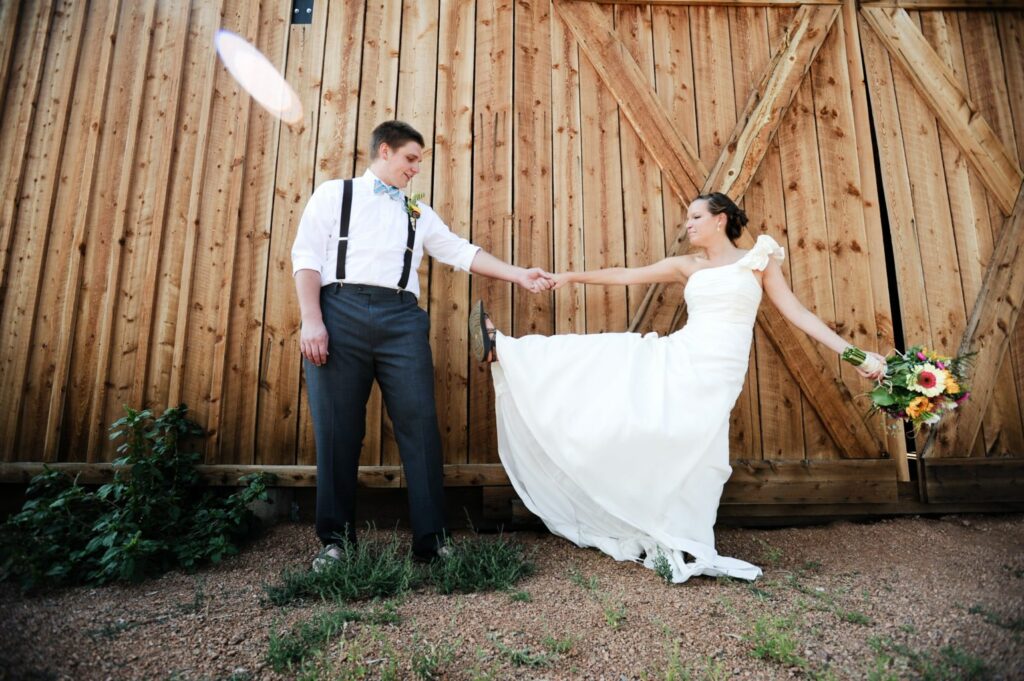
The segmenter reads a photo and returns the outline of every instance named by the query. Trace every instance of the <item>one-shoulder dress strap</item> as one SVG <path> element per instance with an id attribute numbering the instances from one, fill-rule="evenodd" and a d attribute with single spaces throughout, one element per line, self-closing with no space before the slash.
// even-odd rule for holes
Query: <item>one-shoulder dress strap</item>
<path id="1" fill-rule="evenodd" d="M 763 271 L 768 265 L 771 259 L 782 261 L 785 257 L 785 250 L 772 237 L 766 234 L 762 234 L 757 237 L 755 244 L 736 264 Z"/>

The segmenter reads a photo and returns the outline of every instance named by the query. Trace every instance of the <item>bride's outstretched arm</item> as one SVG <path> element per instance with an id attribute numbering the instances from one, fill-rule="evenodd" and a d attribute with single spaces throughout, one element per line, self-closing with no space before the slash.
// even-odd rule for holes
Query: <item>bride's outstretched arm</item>
<path id="1" fill-rule="evenodd" d="M 788 321 L 814 339 L 840 354 L 852 345 L 833 331 L 817 316 L 805 308 L 789 287 L 777 262 L 771 261 L 765 270 L 762 281 L 764 290 L 769 298 L 779 311 Z M 857 369 L 864 377 L 874 379 L 879 378 L 884 370 L 868 373 Z M 885 364 L 884 358 L 876 353 L 866 352 L 879 360 L 883 368 Z"/>
<path id="2" fill-rule="evenodd" d="M 564 272 L 553 275 L 556 290 L 569 283 L 600 285 L 626 285 L 680 282 L 686 278 L 685 269 L 685 255 L 666 258 L 648 266 L 631 268 L 625 267 L 609 268 L 579 272 Z"/>

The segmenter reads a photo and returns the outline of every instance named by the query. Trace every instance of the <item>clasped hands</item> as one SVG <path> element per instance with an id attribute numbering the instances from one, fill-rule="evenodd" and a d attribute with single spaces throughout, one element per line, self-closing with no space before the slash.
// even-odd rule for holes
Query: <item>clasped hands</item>
<path id="1" fill-rule="evenodd" d="M 566 273 L 551 273 L 539 268 L 529 268 L 524 270 L 522 275 L 517 282 L 522 288 L 531 292 L 536 293 L 552 290 L 556 290 L 561 288 L 569 282 Z"/>

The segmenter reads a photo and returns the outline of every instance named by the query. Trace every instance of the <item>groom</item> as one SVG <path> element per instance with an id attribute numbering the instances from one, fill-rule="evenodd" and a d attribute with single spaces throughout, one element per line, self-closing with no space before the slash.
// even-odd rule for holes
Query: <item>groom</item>
<path id="1" fill-rule="evenodd" d="M 291 255 L 302 321 L 300 339 L 317 453 L 316 531 L 324 546 L 312 564 L 317 571 L 343 556 L 338 542 L 355 542 L 355 499 L 359 457 L 365 429 L 366 405 L 374 379 L 379 383 L 394 430 L 407 481 L 414 557 L 425 561 L 446 553 L 441 444 L 436 415 L 428 314 L 416 304 L 420 291 L 416 271 L 425 252 L 454 268 L 518 284 L 531 292 L 547 291 L 553 283 L 542 269 L 511 266 L 453 233 L 432 209 L 402 193 L 421 168 L 424 144 L 423 135 L 402 121 L 386 121 L 373 130 L 370 145 L 371 166 L 360 178 L 326 181 L 313 192 L 302 214 Z"/>

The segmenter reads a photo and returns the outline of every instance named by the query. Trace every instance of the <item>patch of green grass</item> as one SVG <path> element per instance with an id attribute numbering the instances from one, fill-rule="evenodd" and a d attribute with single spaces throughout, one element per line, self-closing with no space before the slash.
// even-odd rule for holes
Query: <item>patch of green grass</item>
<path id="1" fill-rule="evenodd" d="M 590 591 L 594 591 L 598 588 L 599 584 L 596 576 L 585 576 L 574 567 L 570 569 L 569 574 L 570 581 L 584 589 Z"/>
<path id="2" fill-rule="evenodd" d="M 772 599 L 772 593 L 766 589 L 761 588 L 752 583 L 747 585 L 748 590 L 754 598 L 763 603 Z"/>
<path id="3" fill-rule="evenodd" d="M 763 616 L 755 622 L 753 632 L 748 636 L 748 640 L 753 644 L 752 655 L 757 658 L 784 665 L 788 667 L 808 668 L 808 662 L 804 658 L 797 654 L 798 645 L 793 633 L 794 625 L 792 619 L 773 616 Z"/>
<path id="4" fill-rule="evenodd" d="M 375 624 L 398 624 L 399 618 L 393 604 L 384 603 L 381 608 L 365 612 L 344 609 L 325 612 L 297 625 L 288 633 L 280 633 L 272 627 L 266 659 L 268 663 L 275 671 L 282 672 L 293 669 L 297 666 L 308 671 L 310 666 L 301 664 L 318 654 L 349 622 L 365 622 Z"/>
<path id="5" fill-rule="evenodd" d="M 651 676 L 646 672 L 641 674 L 641 679 L 657 679 L 661 681 L 723 681 L 731 675 L 721 663 L 712 657 L 705 657 L 702 667 L 691 664 L 684 664 L 681 658 L 679 641 L 675 640 L 669 652 L 667 662 Z"/>
<path id="6" fill-rule="evenodd" d="M 510 594 L 510 599 L 515 602 L 532 602 L 532 595 L 527 591 L 515 591 Z"/>
<path id="7" fill-rule="evenodd" d="M 992 672 L 985 661 L 956 646 L 945 646 L 937 652 L 926 652 L 915 650 L 904 644 L 885 638 L 871 637 L 868 644 L 876 651 L 876 655 L 881 656 L 891 654 L 894 661 L 889 666 L 901 662 L 915 672 L 922 681 L 983 681 L 992 677 Z"/>
<path id="8" fill-rule="evenodd" d="M 1009 617 L 1005 618 L 991 610 L 980 604 L 975 604 L 969 608 L 968 613 L 980 615 L 986 622 L 1012 631 L 1020 631 L 1024 630 L 1024 617 Z"/>
<path id="9" fill-rule="evenodd" d="M 412 649 L 412 668 L 415 675 L 420 679 L 429 680 L 438 678 L 445 668 L 454 659 L 457 645 L 447 642 L 432 643 L 421 639 L 417 634 L 414 638 Z"/>
<path id="10" fill-rule="evenodd" d="M 843 621 L 864 626 L 870 626 L 873 622 L 870 617 L 858 611 L 853 610 L 847 611 L 837 610 L 837 614 Z"/>
<path id="11" fill-rule="evenodd" d="M 818 561 L 805 561 L 801 567 L 802 570 L 810 572 L 819 572 L 822 567 L 822 563 Z"/>
<path id="12" fill-rule="evenodd" d="M 575 643 L 575 639 L 570 636 L 563 638 L 558 638 L 547 634 L 543 640 L 543 646 L 552 653 L 561 655 L 566 653 L 572 648 Z"/>
<path id="13" fill-rule="evenodd" d="M 762 560 L 769 565 L 776 565 L 781 561 L 783 554 L 782 550 L 777 547 L 772 546 L 766 541 L 758 538 L 758 542 L 762 548 Z"/>
<path id="14" fill-rule="evenodd" d="M 477 538 L 456 540 L 448 544 L 452 553 L 448 559 L 434 561 L 429 568 L 429 579 L 439 592 L 445 594 L 456 592 L 478 592 L 510 589 L 520 580 L 533 574 L 535 566 L 526 556 L 522 545 L 503 536 L 491 539 Z"/>
<path id="15" fill-rule="evenodd" d="M 423 581 L 422 571 L 416 569 L 410 556 L 396 535 L 386 538 L 370 536 L 362 540 L 355 546 L 343 542 L 341 559 L 330 562 L 320 573 L 309 570 L 286 570 L 282 576 L 282 584 L 265 586 L 268 599 L 272 604 L 280 606 L 306 600 L 336 602 L 375 598 L 384 598 L 403 594 Z"/>
<path id="16" fill-rule="evenodd" d="M 626 620 L 627 616 L 627 612 L 624 605 L 620 604 L 616 604 L 606 603 L 603 608 L 603 612 L 606 623 L 613 629 L 618 629 Z"/>
<path id="17" fill-rule="evenodd" d="M 500 641 L 496 635 L 489 635 L 490 640 L 501 655 L 514 665 L 518 667 L 545 667 L 550 665 L 554 658 L 553 654 L 540 651 L 534 652 L 528 647 L 520 648 L 513 648 Z"/>

